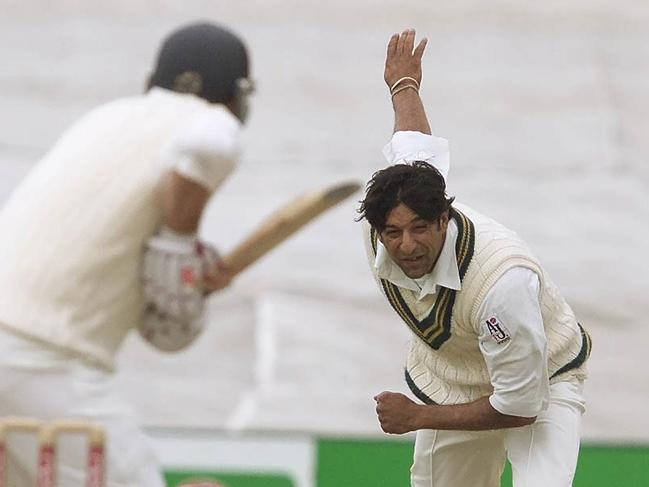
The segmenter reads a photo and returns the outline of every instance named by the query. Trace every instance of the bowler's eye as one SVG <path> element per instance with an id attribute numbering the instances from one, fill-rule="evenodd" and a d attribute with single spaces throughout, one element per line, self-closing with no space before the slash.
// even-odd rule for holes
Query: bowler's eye
<path id="1" fill-rule="evenodd" d="M 422 224 L 418 224 L 413 227 L 413 229 L 414 231 L 419 233 L 427 231 L 428 227 L 428 225 L 424 223 Z"/>

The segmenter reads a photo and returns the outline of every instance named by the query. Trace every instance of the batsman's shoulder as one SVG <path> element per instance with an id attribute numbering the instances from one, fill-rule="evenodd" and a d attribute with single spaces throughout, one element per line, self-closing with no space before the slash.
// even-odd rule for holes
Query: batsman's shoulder
<path id="1" fill-rule="evenodd" d="M 204 156 L 210 155 L 232 159 L 236 159 L 241 151 L 241 124 L 223 105 L 217 105 L 198 116 L 179 134 L 178 144 L 184 152 L 200 154 Z"/>

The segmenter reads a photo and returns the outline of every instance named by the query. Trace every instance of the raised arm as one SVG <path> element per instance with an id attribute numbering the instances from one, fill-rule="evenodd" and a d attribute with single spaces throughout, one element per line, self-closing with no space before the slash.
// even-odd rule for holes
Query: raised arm
<path id="1" fill-rule="evenodd" d="M 399 34 L 394 34 L 388 44 L 385 64 L 384 79 L 390 90 L 395 117 L 394 133 L 390 141 L 383 149 L 383 154 L 389 164 L 408 163 L 415 161 L 424 161 L 434 166 L 446 180 L 448 176 L 450 165 L 448 140 L 433 136 L 425 110 L 419 95 L 419 89 L 422 78 L 422 70 L 421 61 L 427 42 L 425 38 L 414 48 L 415 34 L 414 29 L 409 29 Z"/>
<path id="2" fill-rule="evenodd" d="M 395 118 L 394 132 L 401 131 L 416 131 L 431 135 L 431 131 L 424 107 L 419 94 L 419 89 L 422 78 L 421 60 L 427 43 L 427 38 L 422 39 L 415 49 L 414 44 L 416 34 L 414 29 L 408 29 L 399 34 L 394 34 L 388 42 L 384 74 L 384 79 L 390 90 L 391 94 Z"/>

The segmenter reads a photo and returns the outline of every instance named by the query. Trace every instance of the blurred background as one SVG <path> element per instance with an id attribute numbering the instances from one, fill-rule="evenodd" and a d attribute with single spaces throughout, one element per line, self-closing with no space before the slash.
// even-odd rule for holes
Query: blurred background
<path id="1" fill-rule="evenodd" d="M 518 231 L 528 241 L 594 338 L 583 430 L 584 446 L 575 485 L 613 485 L 604 475 L 614 475 L 616 485 L 649 485 L 649 368 L 646 351 L 649 340 L 649 260 L 644 258 L 649 238 L 649 4 L 642 0 L 549 0 L 542 2 L 459 0 L 452 2 L 400 0 L 255 0 L 232 2 L 220 0 L 0 0 L 0 197 L 2 201 L 68 125 L 97 104 L 142 91 L 161 37 L 185 22 L 205 19 L 229 25 L 248 42 L 257 87 L 240 167 L 213 198 L 202 225 L 201 234 L 226 253 L 276 207 L 297 194 L 343 180 L 364 181 L 385 164 L 380 150 L 390 137 L 393 121 L 389 95 L 382 78 L 385 47 L 391 34 L 410 26 L 429 38 L 421 92 L 435 133 L 451 141 L 450 194 Z M 122 351 L 117 383 L 146 425 L 169 472 L 189 469 L 223 471 L 229 485 L 255 485 L 266 474 L 263 485 L 327 486 L 332 485 L 407 485 L 411 437 L 390 438 L 382 434 L 375 419 L 373 395 L 385 389 L 405 391 L 402 376 L 409 333 L 378 292 L 369 272 L 355 212 L 360 193 L 321 218 L 241 276 L 230 289 L 210 299 L 210 327 L 200 341 L 183 353 L 164 355 L 153 351 L 134 334 Z"/>

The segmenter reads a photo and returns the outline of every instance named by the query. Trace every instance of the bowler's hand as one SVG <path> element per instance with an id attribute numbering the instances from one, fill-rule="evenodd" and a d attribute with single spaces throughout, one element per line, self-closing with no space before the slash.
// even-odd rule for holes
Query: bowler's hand
<path id="1" fill-rule="evenodd" d="M 387 433 L 396 434 L 402 434 L 419 429 L 417 420 L 419 411 L 422 406 L 414 402 L 406 396 L 400 393 L 389 392 L 385 391 L 373 397 L 376 402 L 376 411 L 382 430 Z"/>
<path id="2" fill-rule="evenodd" d="M 420 41 L 416 48 L 414 48 L 415 37 L 416 33 L 414 29 L 408 29 L 399 34 L 394 34 L 388 43 L 384 75 L 384 79 L 389 88 L 398 80 L 404 77 L 412 77 L 421 85 L 422 72 L 421 61 L 428 40 L 425 38 Z"/>

